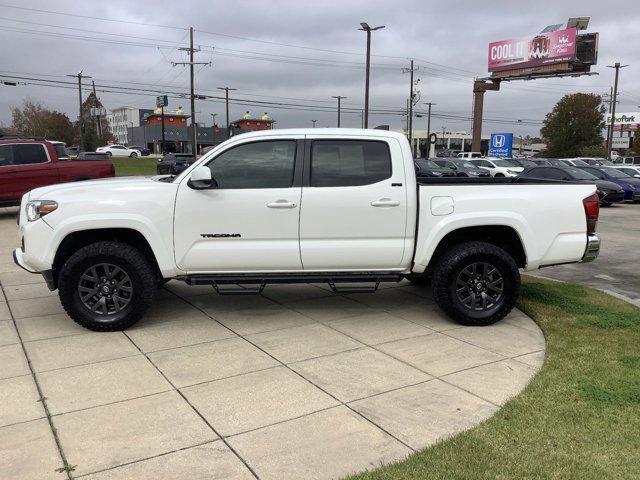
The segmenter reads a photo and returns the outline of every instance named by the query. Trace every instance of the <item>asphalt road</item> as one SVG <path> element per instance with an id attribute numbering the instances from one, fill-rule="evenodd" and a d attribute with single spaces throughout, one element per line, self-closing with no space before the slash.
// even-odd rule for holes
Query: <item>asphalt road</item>
<path id="1" fill-rule="evenodd" d="M 640 204 L 629 204 L 625 203 L 601 209 L 597 231 L 602 240 L 601 253 L 595 261 L 587 264 L 573 264 L 547 268 L 539 270 L 535 275 L 542 277 L 585 284 L 623 297 L 640 307 Z"/>

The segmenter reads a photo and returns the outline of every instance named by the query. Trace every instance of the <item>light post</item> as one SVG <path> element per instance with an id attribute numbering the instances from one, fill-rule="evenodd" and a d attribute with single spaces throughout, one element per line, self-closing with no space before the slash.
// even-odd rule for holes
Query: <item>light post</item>
<path id="1" fill-rule="evenodd" d="M 359 30 L 365 31 L 367 34 L 366 63 L 365 95 L 364 122 L 364 129 L 368 128 L 369 99 L 370 64 L 371 36 L 371 32 L 384 28 L 385 26 L 370 27 L 366 22 L 360 22 L 361 27 Z"/>
<path id="2" fill-rule="evenodd" d="M 316 126 L 316 124 L 317 120 L 313 119 L 311 120 L 313 127 L 314 129 Z"/>
<path id="3" fill-rule="evenodd" d="M 215 124 L 215 118 L 217 115 L 217 113 L 210 113 L 210 114 L 212 117 L 212 126 L 215 126 L 216 122 Z"/>

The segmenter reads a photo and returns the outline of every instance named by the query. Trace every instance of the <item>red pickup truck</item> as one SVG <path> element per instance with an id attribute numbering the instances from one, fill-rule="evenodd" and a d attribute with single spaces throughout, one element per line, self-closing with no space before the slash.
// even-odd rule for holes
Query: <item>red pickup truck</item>
<path id="1" fill-rule="evenodd" d="M 23 194 L 35 188 L 53 184 L 108 177 L 113 177 L 115 173 L 113 164 L 110 159 L 100 160 L 72 160 L 67 156 L 64 145 L 36 138 L 0 137 L 0 207 L 18 205 Z"/>

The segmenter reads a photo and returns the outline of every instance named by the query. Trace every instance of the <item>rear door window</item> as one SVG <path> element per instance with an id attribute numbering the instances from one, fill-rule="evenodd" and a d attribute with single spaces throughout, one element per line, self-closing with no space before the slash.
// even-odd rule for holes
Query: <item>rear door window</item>
<path id="1" fill-rule="evenodd" d="M 31 164 L 46 163 L 48 159 L 45 148 L 42 144 L 13 144 L 13 165 L 26 165 Z"/>
<path id="2" fill-rule="evenodd" d="M 387 143 L 380 141 L 350 140 L 313 140 L 311 152 L 311 186 L 318 187 L 340 187 L 370 185 L 392 177 L 392 167 L 390 151 Z"/>

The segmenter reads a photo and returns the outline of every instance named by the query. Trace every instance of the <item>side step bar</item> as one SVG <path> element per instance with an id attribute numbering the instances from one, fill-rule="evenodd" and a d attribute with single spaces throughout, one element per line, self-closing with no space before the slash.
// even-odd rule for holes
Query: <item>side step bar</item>
<path id="1" fill-rule="evenodd" d="M 380 282 L 398 282 L 403 278 L 403 274 L 384 272 L 329 272 L 327 273 L 292 274 L 245 274 L 195 275 L 184 277 L 183 280 L 190 285 L 211 285 L 219 295 L 240 295 L 261 294 L 267 284 L 316 283 L 327 283 L 335 293 L 372 293 L 378 290 Z M 339 286 L 340 283 L 372 283 L 372 286 Z M 251 288 L 243 287 L 250 284 Z"/>

